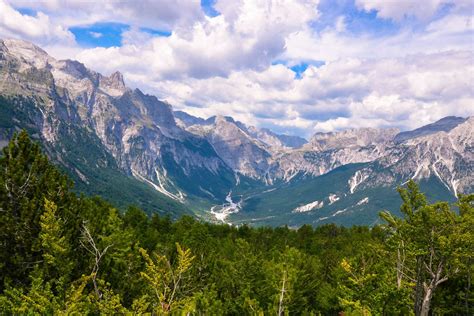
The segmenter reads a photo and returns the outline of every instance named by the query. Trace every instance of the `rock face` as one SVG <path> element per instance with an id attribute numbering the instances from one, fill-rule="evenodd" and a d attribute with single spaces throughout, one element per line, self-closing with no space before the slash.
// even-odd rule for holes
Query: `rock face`
<path id="1" fill-rule="evenodd" d="M 317 133 L 311 138 L 310 142 L 299 149 L 281 154 L 275 162 L 275 165 L 272 170 L 273 177 L 289 180 L 300 174 L 315 176 L 322 175 L 341 166 L 353 163 L 361 163 L 373 161 L 384 155 L 389 147 L 393 138 L 399 131 L 395 129 L 384 129 L 362 128 L 338 132 L 328 133 Z"/>
<path id="2" fill-rule="evenodd" d="M 336 150 L 344 148 L 362 148 L 376 145 L 383 146 L 392 141 L 394 137 L 400 131 L 396 129 L 386 129 L 364 128 L 357 129 L 351 129 L 339 132 L 323 133 L 316 133 L 311 139 L 309 144 L 311 149 L 314 151 L 320 152 L 330 150 Z"/>
<path id="3" fill-rule="evenodd" d="M 15 109 L 26 127 L 35 126 L 41 140 L 49 144 L 65 143 L 64 130 L 73 127 L 97 140 L 98 144 L 113 160 L 122 173 L 145 183 L 168 198 L 185 203 L 197 198 L 207 200 L 214 204 L 224 203 L 233 189 L 238 189 L 240 176 L 249 178 L 260 188 L 277 183 L 292 183 L 302 178 L 313 178 L 324 175 L 341 166 L 363 163 L 363 167 L 354 169 L 354 174 L 342 184 L 346 195 L 355 195 L 358 191 L 401 184 L 411 178 L 419 180 L 435 177 L 454 194 L 472 192 L 474 168 L 473 118 L 448 117 L 415 130 L 401 133 L 395 129 L 362 128 L 330 133 L 317 133 L 308 141 L 299 137 L 276 134 L 269 130 L 248 126 L 229 117 L 217 116 L 206 119 L 195 117 L 184 112 L 174 111 L 170 105 L 142 92 L 127 87 L 122 74 L 118 72 L 105 76 L 87 68 L 77 61 L 55 59 L 33 44 L 17 40 L 0 40 L 0 96 L 7 97 L 21 96 L 29 98 L 32 108 L 27 110 Z M 337 202 L 319 203 L 313 198 L 291 209 L 298 213 L 305 213 L 328 206 Z M 9 134 L 0 126 L 0 142 L 4 144 Z M 86 183 L 89 175 L 78 172 Z M 61 161 L 61 151 L 57 151 L 58 161 Z"/>
<path id="4" fill-rule="evenodd" d="M 281 135 L 274 133 L 267 129 L 260 129 L 252 126 L 248 126 L 229 117 L 219 116 L 214 116 L 207 119 L 197 118 L 183 112 L 177 111 L 175 115 L 183 126 L 190 132 L 198 136 L 206 138 L 212 145 L 220 157 L 235 171 L 243 175 L 253 178 L 261 180 L 268 183 L 273 181 L 270 171 L 274 163 L 274 159 L 278 153 L 284 152 L 301 146 L 306 143 L 305 139 L 294 136 Z"/>
<path id="5" fill-rule="evenodd" d="M 44 117 L 38 119 L 37 125 L 42 126 L 42 138 L 49 142 L 55 142 L 58 138 L 60 121 L 81 126 L 92 131 L 112 155 L 125 173 L 151 184 L 160 192 L 177 200 L 184 201 L 186 194 L 181 184 L 185 183 L 186 191 L 196 195 L 219 200 L 223 200 L 233 184 L 233 172 L 217 154 L 207 141 L 192 134 L 178 127 L 170 105 L 160 101 L 156 97 L 143 94 L 139 89 L 131 90 L 125 86 L 123 76 L 118 72 L 107 77 L 88 69 L 80 62 L 68 60 L 57 61 L 39 48 L 27 42 L 15 40 L 3 40 L 0 45 L 0 78 L 2 82 L 0 89 L 1 95 L 29 95 L 41 100 L 37 105 Z"/>
<path id="6" fill-rule="evenodd" d="M 236 122 L 230 118 L 220 116 L 212 118 L 212 125 L 197 126 L 195 125 L 189 128 L 189 130 L 206 138 L 212 145 L 218 154 L 232 169 L 250 177 L 257 178 L 266 172 L 268 168 L 271 155 L 266 147 L 261 143 L 254 139 L 236 124 Z"/>
<path id="7" fill-rule="evenodd" d="M 437 178 L 456 196 L 460 193 L 468 193 L 473 191 L 474 187 L 474 117 L 463 119 L 450 117 L 414 131 L 411 135 L 418 135 L 414 137 L 408 138 L 403 142 L 392 147 L 385 156 L 379 159 L 376 163 L 385 171 L 373 170 L 370 180 L 372 186 L 382 183 L 405 181 L 411 178 L 418 180 L 433 176 Z"/>
<path id="8" fill-rule="evenodd" d="M 441 131 L 448 132 L 460 124 L 464 123 L 468 119 L 460 117 L 449 116 L 441 119 L 436 122 L 427 125 L 416 129 L 412 131 L 401 132 L 395 137 L 394 141 L 398 143 L 403 142 L 407 140 L 436 133 Z"/>

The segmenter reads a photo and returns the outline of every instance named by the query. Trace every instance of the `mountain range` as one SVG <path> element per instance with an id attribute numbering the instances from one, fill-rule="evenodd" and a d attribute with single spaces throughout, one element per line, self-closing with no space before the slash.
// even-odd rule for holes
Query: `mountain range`
<path id="1" fill-rule="evenodd" d="M 106 77 L 73 60 L 56 60 L 39 47 L 25 41 L 6 39 L 0 41 L 0 147 L 4 145 L 16 130 L 25 129 L 40 142 L 50 158 L 73 178 L 79 191 L 101 195 L 119 207 L 135 204 L 150 212 L 158 212 L 176 217 L 182 214 L 191 214 L 206 220 L 238 224 L 299 226 L 303 224 L 317 225 L 332 222 L 345 225 L 376 223 L 380 209 L 397 210 L 400 204 L 396 188 L 411 179 L 417 180 L 430 199 L 454 201 L 458 194 L 472 192 L 474 184 L 474 118 L 446 117 L 438 121 L 411 131 L 392 129 L 360 128 L 328 133 L 316 133 L 308 141 L 300 137 L 277 134 L 267 129 L 250 126 L 226 116 L 216 116 L 205 119 L 193 116 L 181 111 L 174 111 L 171 105 L 141 91 L 126 87 L 122 73 L 116 72 Z"/>

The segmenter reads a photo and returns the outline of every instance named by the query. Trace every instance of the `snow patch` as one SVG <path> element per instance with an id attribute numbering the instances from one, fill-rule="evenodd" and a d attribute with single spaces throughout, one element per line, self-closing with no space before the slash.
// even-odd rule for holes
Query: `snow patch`
<path id="1" fill-rule="evenodd" d="M 328 219 L 330 217 L 322 217 L 318 218 L 315 222 L 314 220 L 315 223 Z"/>
<path id="2" fill-rule="evenodd" d="M 412 179 L 417 180 L 424 177 L 428 177 L 430 173 L 429 167 L 429 163 L 426 163 L 424 160 L 423 162 L 418 164 L 417 168 L 413 176 L 412 175 Z"/>
<path id="3" fill-rule="evenodd" d="M 364 198 L 356 203 L 357 206 L 364 205 L 362 204 L 367 204 L 369 202 L 369 198 L 367 197 Z"/>
<path id="4" fill-rule="evenodd" d="M 344 208 L 346 209 L 336 211 L 335 213 L 330 216 L 334 217 L 347 211 L 347 208 Z"/>
<path id="5" fill-rule="evenodd" d="M 451 180 L 451 184 L 453 191 L 454 194 L 456 198 L 458 198 L 457 187 L 458 189 L 459 183 L 459 179 L 454 179 L 454 173 L 453 176 Z"/>
<path id="6" fill-rule="evenodd" d="M 340 196 L 339 198 L 336 194 L 330 194 L 328 197 L 329 201 L 329 205 L 331 205 L 339 200 L 340 200 Z"/>
<path id="7" fill-rule="evenodd" d="M 240 183 L 240 178 L 238 174 L 236 173 L 234 173 L 235 179 L 235 183 L 236 181 L 235 186 L 238 186 Z"/>
<path id="8" fill-rule="evenodd" d="M 348 182 L 350 189 L 350 193 L 353 194 L 358 186 L 368 178 L 368 176 L 367 174 L 363 174 L 361 171 L 357 171 L 348 181 Z"/>
<path id="9" fill-rule="evenodd" d="M 161 179 L 161 176 L 157 168 L 155 168 L 155 171 L 159 185 L 160 189 L 159 191 L 164 194 L 170 197 L 179 201 L 184 202 L 184 197 L 183 193 L 179 190 L 178 191 L 178 195 L 176 195 L 172 193 L 165 189 Z M 164 170 L 165 176 L 166 174 L 166 170 Z M 166 181 L 166 179 L 163 180 Z"/>
<path id="10" fill-rule="evenodd" d="M 294 209 L 292 213 L 297 213 L 308 212 L 315 209 L 319 209 L 323 207 L 324 206 L 324 202 L 322 201 L 315 201 L 298 207 Z"/>
<path id="11" fill-rule="evenodd" d="M 216 198 L 211 192 L 205 189 L 200 186 L 199 185 L 199 189 L 203 192 L 207 194 L 213 198 Z"/>
<path id="12" fill-rule="evenodd" d="M 145 182 L 149 184 L 157 191 L 171 198 L 180 202 L 184 202 L 184 196 L 182 192 L 178 190 L 178 195 L 176 195 L 166 190 L 163 186 L 160 179 L 158 171 L 155 169 L 157 176 L 159 184 L 160 185 L 157 185 L 151 181 L 147 179 L 134 170 L 132 168 L 132 175 L 140 180 Z"/>

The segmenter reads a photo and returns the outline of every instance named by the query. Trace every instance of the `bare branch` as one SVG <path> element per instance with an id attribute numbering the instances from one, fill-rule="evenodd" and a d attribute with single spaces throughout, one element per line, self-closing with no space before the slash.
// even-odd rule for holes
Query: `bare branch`
<path id="1" fill-rule="evenodd" d="M 101 300 L 102 294 L 98 288 L 97 283 L 97 275 L 99 271 L 100 266 L 99 265 L 102 258 L 106 253 L 107 251 L 113 244 L 111 244 L 105 247 L 104 250 L 100 251 L 95 242 L 85 222 L 83 224 L 82 231 L 83 237 L 87 242 L 89 246 L 87 246 L 84 242 L 80 241 L 81 245 L 89 252 L 94 256 L 95 263 L 91 272 L 93 282 L 95 291 L 98 298 Z"/>

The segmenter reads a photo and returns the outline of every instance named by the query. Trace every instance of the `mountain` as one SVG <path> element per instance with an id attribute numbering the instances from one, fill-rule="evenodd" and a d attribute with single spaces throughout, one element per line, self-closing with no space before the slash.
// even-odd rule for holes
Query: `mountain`
<path id="1" fill-rule="evenodd" d="M 397 129 L 387 129 L 365 128 L 359 128 L 357 129 L 351 129 L 338 132 L 322 133 L 316 133 L 311 139 L 309 144 L 313 150 L 320 151 L 335 150 L 345 148 L 362 148 L 375 145 L 376 146 L 383 146 L 392 141 L 394 137 L 400 131 Z"/>
<path id="2" fill-rule="evenodd" d="M 267 129 L 260 129 L 253 126 L 248 126 L 229 117 L 225 116 L 214 116 L 204 120 L 179 111 L 174 111 L 175 115 L 178 119 L 181 125 L 188 131 L 198 136 L 206 138 L 212 145 L 221 158 L 235 171 L 244 176 L 265 181 L 272 181 L 271 175 L 269 174 L 275 154 L 303 146 L 307 141 L 301 137 L 276 134 Z"/>
<path id="3" fill-rule="evenodd" d="M 56 60 L 34 44 L 18 40 L 0 40 L 0 146 L 4 145 L 14 132 L 24 128 L 41 143 L 51 159 L 69 173 L 77 184 L 77 189 L 90 194 L 99 194 L 121 207 L 135 203 L 150 212 L 169 213 L 173 216 L 192 214 L 206 220 L 239 223 L 298 226 L 307 223 L 317 225 L 331 221 L 346 225 L 375 223 L 380 210 L 386 208 L 396 210 L 399 205 L 396 188 L 410 179 L 418 181 L 432 199 L 454 200 L 458 194 L 472 192 L 474 180 L 473 118 L 448 117 L 411 131 L 392 129 L 360 128 L 328 133 L 315 133 L 308 142 L 301 137 L 277 134 L 267 129 L 250 126 L 226 116 L 214 116 L 206 119 L 193 116 L 181 111 L 173 111 L 172 106 L 136 89 L 128 88 L 120 71 L 106 77 L 73 60 Z"/>
<path id="4" fill-rule="evenodd" d="M 307 143 L 307 140 L 301 137 L 297 136 L 281 134 L 277 134 L 266 128 L 262 128 L 260 129 L 252 126 L 247 128 L 250 135 L 272 147 L 280 148 L 282 149 L 291 148 L 295 149 L 301 147 Z"/>
<path id="5" fill-rule="evenodd" d="M 266 128 L 258 128 L 254 126 L 247 126 L 241 122 L 235 121 L 230 117 L 225 117 L 226 120 L 235 124 L 239 128 L 253 138 L 269 146 L 279 148 L 299 148 L 306 144 L 307 140 L 301 137 L 297 136 L 281 134 L 277 134 Z M 185 128 L 188 128 L 194 125 L 207 126 L 214 124 L 217 117 L 215 116 L 205 119 L 193 116 L 183 111 L 174 111 L 175 117 L 179 125 Z"/>
<path id="6" fill-rule="evenodd" d="M 186 128 L 193 125 L 208 125 L 207 120 L 197 117 L 191 115 L 185 112 L 181 111 L 174 111 L 173 113 L 177 122 L 181 127 Z"/>
<path id="7" fill-rule="evenodd" d="M 181 209 L 184 199 L 202 198 L 216 202 L 223 201 L 229 189 L 235 182 L 233 172 L 216 153 L 212 147 L 205 139 L 199 138 L 177 126 L 170 106 L 152 96 L 146 95 L 137 89 L 133 90 L 126 87 L 119 72 L 107 77 L 88 69 L 81 63 L 69 60 L 58 61 L 33 44 L 16 40 L 3 40 L 0 45 L 0 75 L 2 83 L 0 93 L 11 102 L 16 103 L 21 102 L 24 110 L 17 108 L 8 121 L 17 123 L 3 130 L 2 134 L 5 139 L 16 129 L 21 128 L 30 120 L 35 133 L 59 163 L 64 165 L 83 184 L 90 182 L 89 173 L 80 171 L 75 165 L 66 165 L 64 156 L 70 155 L 71 151 L 61 148 L 67 143 L 78 141 L 76 152 L 77 157 L 88 157 L 90 145 L 85 141 L 93 141 L 101 152 L 107 153 L 114 168 L 118 170 L 122 177 L 141 182 L 155 190 L 154 196 L 175 201 Z M 107 187 L 92 189 L 93 193 L 104 191 Z M 86 137 L 74 138 L 73 133 L 86 135 Z M 91 161 L 86 167 L 98 165 Z M 102 169 L 97 173 L 105 173 Z"/>
<path id="8" fill-rule="evenodd" d="M 253 138 L 243 129 L 239 127 L 233 119 L 221 116 L 211 118 L 211 125 L 194 125 L 188 128 L 189 131 L 208 140 L 221 158 L 235 171 L 243 175 L 254 178 L 258 178 L 266 173 L 271 157 L 268 147 L 263 143 Z"/>
<path id="9" fill-rule="evenodd" d="M 431 124 L 426 125 L 416 129 L 412 131 L 401 132 L 395 137 L 394 141 L 398 143 L 411 139 L 436 133 L 441 131 L 448 132 L 460 124 L 464 123 L 468 119 L 460 117 L 449 116 L 441 119 Z"/>
<path id="10" fill-rule="evenodd" d="M 309 176 L 319 176 L 331 171 L 338 167 L 352 163 L 360 163 L 372 161 L 384 155 L 392 138 L 399 131 L 394 129 L 381 129 L 363 128 L 331 133 L 317 133 L 310 139 L 309 143 L 298 149 L 284 152 L 279 154 L 273 165 L 271 172 L 273 178 L 288 181 L 297 176 L 303 174 Z"/>
<path id="11" fill-rule="evenodd" d="M 373 157 L 367 156 L 364 141 L 360 141 L 358 145 L 347 145 L 354 148 L 352 152 L 362 154 L 353 160 L 367 160 L 364 162 L 343 164 L 316 177 L 305 177 L 298 174 L 285 183 L 269 188 L 242 195 L 238 213 L 232 213 L 227 220 L 237 223 L 250 222 L 257 224 L 276 225 L 283 222 L 289 225 L 299 226 L 305 223 L 319 224 L 333 222 L 345 225 L 352 224 L 375 224 L 378 220 L 378 212 L 384 208 L 397 212 L 399 205 L 397 187 L 412 179 L 416 180 L 432 201 L 445 200 L 454 202 L 459 193 L 472 193 L 474 189 L 474 117 L 470 117 L 447 132 L 443 130 L 398 143 L 384 138 L 379 138 L 380 143 L 372 144 L 368 147 L 382 146 L 383 150 L 376 151 Z M 340 150 L 341 142 L 331 142 L 333 145 L 323 152 L 330 156 L 336 152 L 335 157 L 345 157 Z M 331 137 L 342 138 L 344 144 L 348 132 L 331 134 Z M 391 131 L 391 136 L 397 131 Z M 316 135 L 319 140 L 322 135 Z"/>

